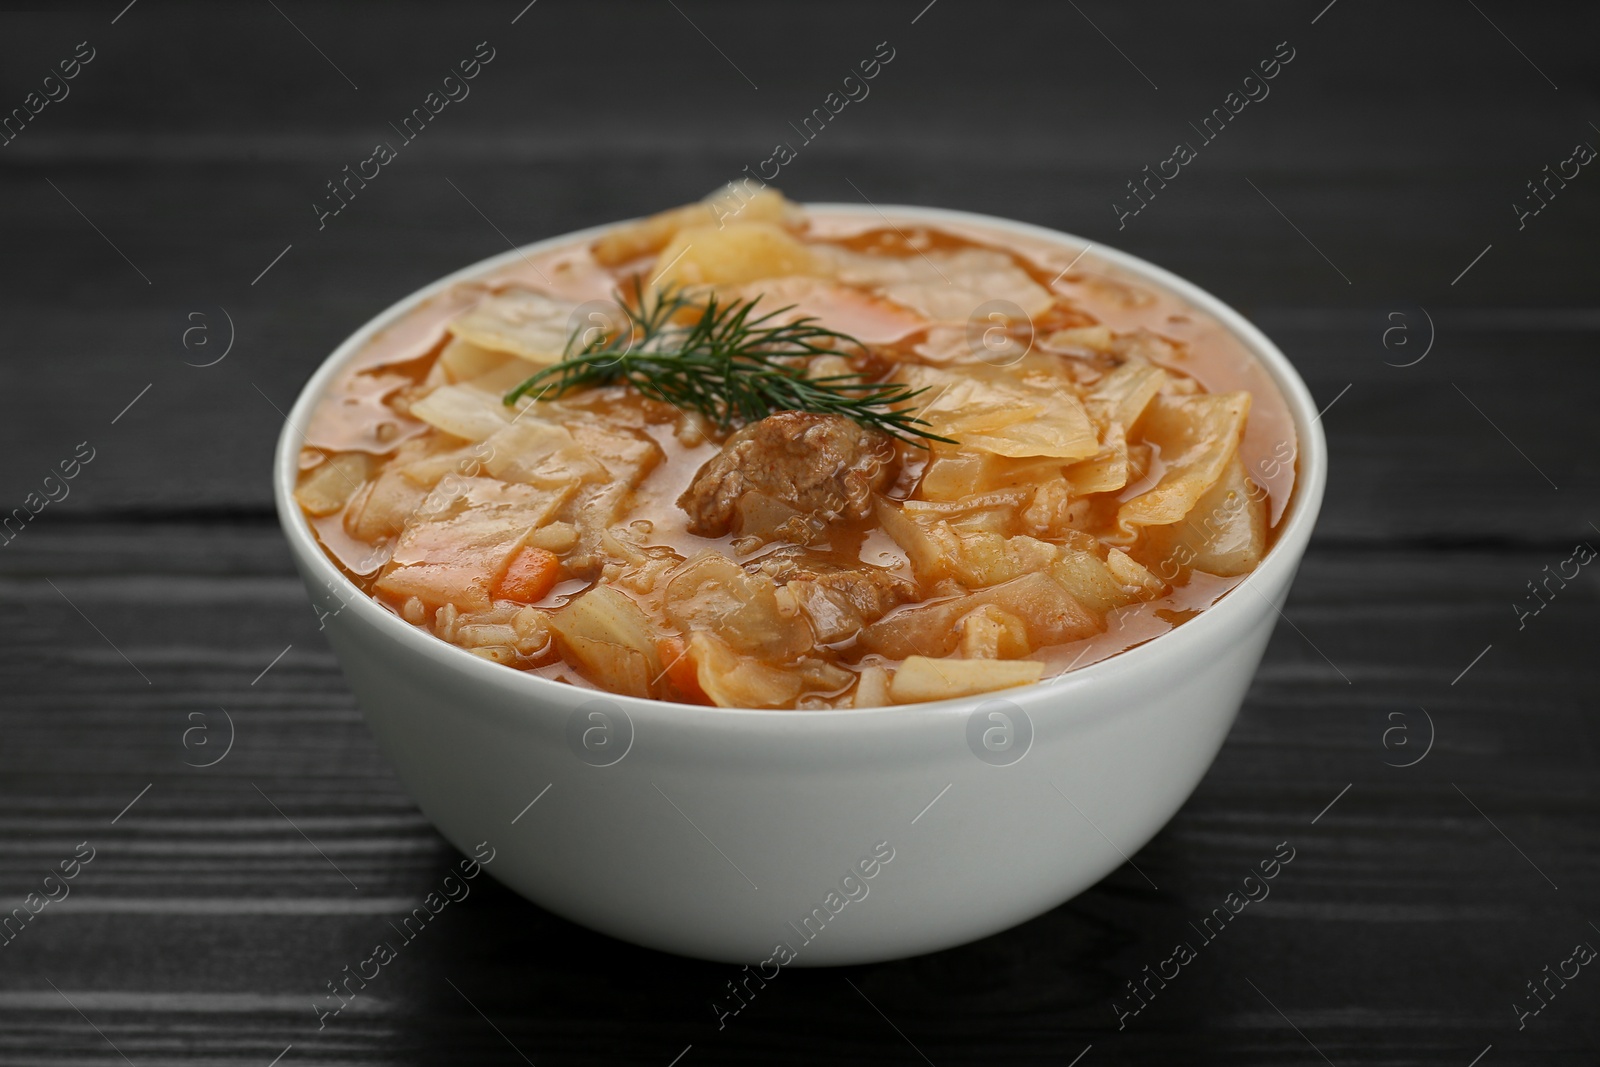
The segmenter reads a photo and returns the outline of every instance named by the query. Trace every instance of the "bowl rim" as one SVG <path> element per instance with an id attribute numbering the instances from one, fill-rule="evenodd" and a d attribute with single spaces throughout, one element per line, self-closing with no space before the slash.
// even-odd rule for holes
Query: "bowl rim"
<path id="1" fill-rule="evenodd" d="M 586 241 L 637 219 L 623 219 L 577 230 L 513 248 L 456 270 L 399 299 L 352 332 L 319 365 L 303 385 L 282 426 L 274 448 L 273 487 L 278 521 L 298 562 L 311 570 L 324 588 L 339 588 L 343 607 L 405 649 L 445 669 L 461 672 L 498 690 L 526 692 L 529 710 L 562 706 L 576 698 L 609 700 L 630 714 L 685 722 L 752 720 L 771 724 L 842 719 L 878 723 L 898 719 L 941 720 L 997 698 L 1035 704 L 1039 695 L 1050 690 L 1064 696 L 1084 686 L 1106 685 L 1154 666 L 1156 656 L 1172 657 L 1210 637 L 1213 630 L 1246 622 L 1253 606 L 1232 589 L 1183 625 L 1093 663 L 1028 685 L 939 701 L 868 708 L 802 710 L 736 708 L 691 704 L 585 689 L 493 663 L 419 629 L 385 609 L 347 578 L 322 548 L 293 496 L 302 436 L 301 431 L 334 378 L 371 338 L 434 296 L 535 254 Z M 1279 576 L 1287 587 L 1306 547 L 1322 503 L 1327 475 L 1327 445 L 1313 397 L 1291 362 L 1261 330 L 1224 301 L 1186 279 L 1144 259 L 1067 232 L 1015 220 L 954 209 L 909 205 L 809 202 L 798 205 L 806 211 L 980 228 L 1077 248 L 1089 258 L 1161 287 L 1217 321 L 1264 367 L 1285 400 L 1296 430 L 1297 478 L 1275 541 L 1245 581 Z M 1052 701 L 1051 716 L 1070 716 L 1080 709 L 1074 700 Z"/>

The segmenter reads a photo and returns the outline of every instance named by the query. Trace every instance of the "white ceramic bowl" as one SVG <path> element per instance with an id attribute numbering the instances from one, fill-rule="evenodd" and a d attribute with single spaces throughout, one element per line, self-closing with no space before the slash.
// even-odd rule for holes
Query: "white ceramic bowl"
<path id="1" fill-rule="evenodd" d="M 291 496 L 302 438 L 287 425 L 276 447 L 276 506 L 298 569 L 317 603 L 327 606 L 326 633 L 368 723 L 411 796 L 445 837 L 469 854 L 482 841 L 494 850 L 489 872 L 528 899 L 574 922 L 630 942 L 694 957 L 771 966 L 855 964 L 929 952 L 993 934 L 1054 908 L 1129 860 L 1175 813 L 1208 768 L 1234 720 L 1310 537 L 1324 491 L 1327 449 L 1310 394 L 1285 357 L 1262 333 L 1217 298 L 1143 260 L 1097 246 L 1098 258 L 1175 294 L 1227 326 L 1271 373 L 1293 414 L 1299 441 L 1299 480 L 1275 544 L 1248 581 L 1195 619 L 1154 640 L 1046 683 L 982 697 L 882 709 L 789 712 L 710 708 L 599 694 L 495 665 L 413 628 L 373 602 L 343 578 L 319 547 Z M 472 266 L 404 298 L 346 340 L 308 381 L 288 420 L 301 428 L 342 365 L 373 335 L 418 302 L 461 280 L 604 229 L 555 238 Z M 975 224 L 1082 248 L 1083 239 L 1019 223 L 952 211 L 893 206 L 891 214 L 935 223 Z M 865 212 L 859 205 L 814 205 L 830 212 Z"/>

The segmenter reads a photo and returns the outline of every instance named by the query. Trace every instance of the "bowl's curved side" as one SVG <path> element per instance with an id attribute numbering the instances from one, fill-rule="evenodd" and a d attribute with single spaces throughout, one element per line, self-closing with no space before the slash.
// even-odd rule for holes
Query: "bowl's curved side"
<path id="1" fill-rule="evenodd" d="M 722 730 L 695 729 L 668 717 L 629 716 L 619 704 L 572 687 L 532 708 L 520 686 L 485 686 L 413 657 L 396 657 L 388 635 L 351 616 L 328 619 L 329 638 L 380 746 L 428 818 L 464 852 L 485 841 L 496 851 L 489 872 L 531 900 L 566 918 L 628 941 L 681 954 L 742 963 L 758 963 L 787 942 L 800 965 L 860 963 L 926 952 L 997 932 L 1066 901 L 1123 863 L 1164 825 L 1198 783 L 1227 733 L 1264 648 L 1286 585 L 1264 585 L 1249 628 L 1214 632 L 1208 642 L 1149 670 L 1092 685 L 1061 683 L 1014 701 L 998 693 L 963 716 L 866 717 L 852 730 L 809 729 L 799 716 L 744 717 Z M 998 725 L 1032 737 L 1023 757 L 1009 764 L 984 761 L 968 720 L 977 717 L 979 731 Z M 578 737 L 583 729 L 599 729 L 621 757 L 611 764 Z M 872 879 L 856 865 L 879 857 Z M 1069 706 L 1092 715 L 1052 715 Z"/>
<path id="2" fill-rule="evenodd" d="M 1126 861 L 1172 816 L 1204 774 L 1237 712 L 1305 548 L 1322 494 L 1327 454 L 1308 391 L 1273 344 L 1219 300 L 1158 268 L 1107 249 L 1095 254 L 1175 292 L 1232 329 L 1271 372 L 1289 403 L 1300 437 L 1300 479 L 1276 543 L 1256 571 L 1211 609 L 1167 635 L 1048 683 L 976 698 L 910 707 L 795 713 L 695 707 L 600 694 L 499 667 L 420 632 L 359 593 L 322 553 L 292 498 L 300 431 L 330 380 L 371 336 L 421 300 L 524 254 L 586 238 L 604 227 L 534 245 L 465 269 L 399 302 L 345 342 L 314 375 L 289 416 L 275 456 L 275 497 L 293 557 L 314 598 L 328 605 L 325 629 L 365 716 L 409 792 L 446 837 L 468 852 L 481 840 L 497 850 L 489 872 L 534 901 L 576 922 L 639 944 L 711 959 L 756 963 L 786 943 L 797 965 L 860 963 L 929 951 L 993 933 L 1054 907 Z M 1026 723 L 1032 746 L 1015 763 L 979 754 L 996 709 L 1021 737 Z M 931 209 L 885 208 L 894 215 L 977 224 L 1067 242 L 1077 239 L 1017 223 Z M 584 742 L 600 722 L 612 748 Z"/>

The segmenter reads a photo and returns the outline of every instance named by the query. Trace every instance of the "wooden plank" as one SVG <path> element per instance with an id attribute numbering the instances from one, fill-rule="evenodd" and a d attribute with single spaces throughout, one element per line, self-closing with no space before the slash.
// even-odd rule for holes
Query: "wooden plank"
<path id="1" fill-rule="evenodd" d="M 1551 381 L 1572 381 L 1595 337 L 1587 275 L 1538 265 L 1586 260 L 1600 205 L 1575 185 L 1520 231 L 1507 203 L 1585 123 L 1540 101 L 1549 88 L 1476 16 L 1449 25 L 1463 47 L 1435 51 L 1427 79 L 1352 85 L 1340 79 L 1350 62 L 1401 64 L 1405 39 L 1365 31 L 1366 17 L 1334 9 L 1314 28 L 1185 12 L 1159 34 L 1133 16 L 1115 16 L 1174 96 L 1151 92 L 1071 9 L 1035 8 L 1038 29 L 985 85 L 1016 117 L 996 123 L 943 73 L 963 49 L 973 13 L 938 9 L 939 31 L 909 39 L 890 19 L 848 19 L 861 44 L 826 19 L 799 21 L 781 49 L 748 27 L 727 26 L 771 71 L 765 94 L 743 92 L 732 69 L 677 61 L 700 41 L 676 13 L 632 13 L 675 44 L 625 37 L 616 60 L 643 78 L 669 78 L 679 98 L 639 97 L 632 81 L 590 80 L 558 108 L 528 105 L 586 69 L 587 57 L 539 48 L 538 41 L 583 32 L 591 16 L 551 8 L 531 10 L 467 98 L 320 232 L 309 206 L 330 176 L 387 125 L 373 115 L 398 113 L 426 85 L 448 42 L 420 30 L 432 12 L 402 4 L 382 24 L 393 63 L 351 61 L 366 89 L 356 94 L 270 10 L 246 19 L 195 11 L 195 30 L 236 56 L 204 99 L 145 88 L 149 134 L 129 134 L 110 98 L 135 49 L 166 32 L 165 16 L 129 15 L 75 94 L 10 145 L 0 204 L 11 254 L 34 267 L 15 278 L 14 344 L 30 358 L 8 368 L 8 385 L 29 398 L 38 419 L 0 423 L 0 444 L 14 460 L 0 476 L 0 504 L 14 508 L 84 439 L 102 458 L 60 507 L 84 514 L 263 509 L 270 501 L 262 461 L 300 384 L 326 351 L 387 303 L 451 269 L 519 242 L 697 196 L 765 152 L 833 81 L 820 75 L 888 35 L 905 42 L 868 97 L 807 146 L 780 183 L 798 198 L 923 202 L 1010 214 L 1119 245 L 1187 275 L 1253 315 L 1285 346 L 1323 400 L 1351 386 L 1331 418 L 1337 467 L 1325 536 L 1424 539 L 1570 537 L 1584 527 L 1549 483 L 1576 497 L 1594 492 L 1590 429 L 1543 417 Z M 1303 51 L 1184 176 L 1119 231 L 1106 205 L 1282 34 Z M 1419 305 L 1435 316 L 1438 353 L 1408 372 L 1384 365 L 1412 357 L 1379 343 L 1401 310 L 1420 345 Z M 1540 64 L 1558 83 L 1578 76 L 1583 58 L 1576 33 L 1541 41 Z M 49 49 L 70 20 L 35 17 L 12 42 L 20 60 Z M 367 19 L 328 15 L 325 47 L 361 54 Z M 461 49 L 504 20 L 481 8 L 460 15 Z M 1488 155 L 1449 120 L 1467 112 L 1503 141 Z M 1450 501 L 1475 491 L 1492 499 L 1465 531 Z M 236 349 L 217 367 L 196 369 L 223 345 L 224 308 L 236 326 Z M 1426 197 L 1387 195 L 1426 166 Z M 1389 468 L 1401 459 L 1410 476 L 1350 473 L 1350 462 Z M 213 347 L 186 351 L 180 339 L 200 324 Z M 1456 287 L 1449 282 L 1490 242 L 1496 248 Z M 148 286 L 115 249 L 158 274 Z M 1072 40 L 1077 64 L 1045 63 Z M 1217 43 L 1202 61 L 1190 42 Z M 1339 419 L 1361 427 L 1341 441 Z"/>
<path id="2" fill-rule="evenodd" d="M 99 851 L 72 894 L 8 946 L 0 999 L 30 1021 L 0 1032 L 19 1058 L 47 1045 L 91 1058 L 101 1041 L 39 981 L 48 976 L 135 1062 L 182 1054 L 261 1063 L 282 1049 L 329 1061 L 452 1044 L 489 1063 L 519 1060 L 442 979 L 449 978 L 534 1062 L 668 1060 L 692 1042 L 695 1056 L 733 1063 L 757 1054 L 787 1062 L 916 1055 L 842 979 L 847 976 L 934 1062 L 964 1062 L 975 1046 L 1008 1048 L 1025 1061 L 1064 1061 L 1092 1042 L 1100 1055 L 1131 1062 L 1166 1048 L 1173 1035 L 1243 1062 L 1276 1062 L 1310 1052 L 1244 980 L 1255 982 L 1335 1062 L 1381 1047 L 1374 1061 L 1397 1063 L 1512 1041 L 1547 1063 L 1583 1062 L 1570 1040 L 1579 994 L 1552 1007 L 1552 1025 L 1518 1035 L 1507 1005 L 1527 976 L 1583 938 L 1583 915 L 1565 901 L 1597 882 L 1594 733 L 1581 657 L 1600 610 L 1588 584 L 1518 627 L 1509 601 L 1553 559 L 1551 551 L 1320 550 L 1311 554 L 1237 727 L 1196 797 L 1136 859 L 1160 890 L 1126 867 L 1072 903 L 1015 931 L 935 957 L 851 971 L 789 974 L 720 1031 L 710 1007 L 732 970 L 633 951 L 549 917 L 486 881 L 361 1002 L 319 1033 L 312 1003 L 329 979 L 441 877 L 453 854 L 420 819 L 374 750 L 280 553 L 256 552 L 263 533 L 87 528 L 5 560 L 6 704 L 0 772 L 0 896 L 17 898 L 81 839 Z M 1123 1031 L 1115 1028 L 1126 982 L 1161 960 L 1283 840 L 1298 850 L 1266 901 L 1254 906 Z M 233 713 L 239 741 L 227 759 L 207 771 L 183 767 L 182 730 L 221 704 Z M 147 688 L 43 579 L 47 576 L 157 683 Z M 1449 984 L 1422 982 L 1405 961 L 1416 956 L 1457 975 Z M 1426 737 L 1418 706 L 1431 713 L 1438 740 L 1421 764 L 1401 770 Z M 133 988 L 124 979 L 155 943 L 170 946 Z M 253 686 L 254 673 L 290 641 L 296 648 Z M 1398 722 L 1412 730 L 1412 749 L 1383 741 Z M 794 1028 L 821 1016 L 833 1024 L 796 1042 Z M 159 544 L 187 548 L 181 577 Z M 1456 685 L 1451 682 L 1485 644 L 1493 646 Z M 68 566 L 76 547 L 100 572 Z M 148 784 L 152 787 L 114 826 L 110 820 Z"/>

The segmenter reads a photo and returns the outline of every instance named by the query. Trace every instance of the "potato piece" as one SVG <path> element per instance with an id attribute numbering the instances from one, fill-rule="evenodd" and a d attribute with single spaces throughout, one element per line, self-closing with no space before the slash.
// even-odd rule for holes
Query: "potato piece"
<path id="1" fill-rule="evenodd" d="M 1138 599 L 1152 599 L 1167 594 L 1169 587 L 1147 569 L 1120 550 L 1112 548 L 1108 551 L 1106 566 L 1112 577 L 1125 588 L 1137 594 Z"/>
<path id="2" fill-rule="evenodd" d="M 875 665 L 862 667 L 858 673 L 858 681 L 852 696 L 852 706 L 857 708 L 878 707 L 885 706 L 891 703 L 889 696 L 889 674 L 885 667 Z"/>
<path id="3" fill-rule="evenodd" d="M 991 533 L 964 533 L 958 535 L 959 548 L 950 564 L 958 581 L 970 588 L 996 585 L 1019 576 L 1021 572 L 1007 552 L 1007 539 L 1002 535 Z"/>
<path id="4" fill-rule="evenodd" d="M 765 187 L 747 193 L 748 184 L 737 187 L 730 183 L 715 191 L 703 201 L 668 210 L 638 221 L 614 228 L 595 241 L 590 250 L 595 260 L 603 266 L 613 267 L 661 250 L 679 231 L 686 228 L 721 225 L 731 220 L 780 222 L 792 211 L 791 205 L 775 190 Z"/>
<path id="5" fill-rule="evenodd" d="M 961 635 L 958 655 L 967 659 L 1011 659 L 1023 657 L 1030 651 L 1025 625 L 1018 617 L 993 605 L 983 605 L 962 618 L 958 624 Z"/>
<path id="6" fill-rule="evenodd" d="M 698 631 L 689 636 L 688 653 L 695 665 L 697 681 L 704 692 L 718 707 L 775 708 L 792 706 L 801 692 L 801 678 L 792 671 L 770 666 L 756 658 L 739 655 L 723 641 L 707 632 Z"/>
<path id="7" fill-rule="evenodd" d="M 605 585 L 598 585 L 573 600 L 553 616 L 552 626 L 559 632 L 612 641 L 634 647 L 653 660 L 655 656 L 656 638 L 652 631 L 649 616 L 630 598 L 615 588 Z"/>
<path id="8" fill-rule="evenodd" d="M 951 575 L 953 559 L 959 550 L 959 542 L 946 523 L 936 522 L 925 525 L 914 520 L 899 506 L 880 498 L 875 509 L 879 521 L 884 530 L 905 553 L 919 582 L 930 584 Z"/>
<path id="9" fill-rule="evenodd" d="M 954 530 L 950 524 L 939 522 L 925 528 L 934 543 L 939 545 L 942 567 L 939 576 L 949 576 L 967 587 L 1001 584 L 1019 576 L 1048 568 L 1062 551 L 1058 546 L 1024 534 L 1011 537 L 989 531 Z"/>
<path id="10" fill-rule="evenodd" d="M 1115 559 L 1101 560 L 1094 552 L 1069 549 L 1050 568 L 1050 573 L 1080 602 L 1092 611 L 1102 614 L 1115 608 L 1165 595 L 1168 588 L 1146 569 L 1119 551 L 1112 549 L 1110 555 Z"/>
<path id="11" fill-rule="evenodd" d="M 1090 552 L 1067 551 L 1051 568 L 1051 575 L 1070 591 L 1071 595 L 1090 610 L 1101 614 L 1137 599 L 1114 577 L 1105 563 Z"/>
<path id="12" fill-rule="evenodd" d="M 597 585 L 552 614 L 549 626 L 561 645 L 592 679 L 609 686 L 617 679 L 609 672 L 618 671 L 629 695 L 650 697 L 652 683 L 661 673 L 657 637 L 645 612 L 627 595 L 609 585 Z"/>
<path id="13" fill-rule="evenodd" d="M 343 452 L 332 455 L 302 479 L 295 491 L 296 500 L 307 514 L 316 517 L 332 514 L 343 508 L 350 498 L 364 483 L 369 474 L 372 458 L 364 452 Z"/>
<path id="14" fill-rule="evenodd" d="M 767 278 L 818 273 L 818 264 L 807 247 L 779 225 L 769 222 L 741 221 L 718 226 L 698 226 L 680 230 L 659 253 L 651 280 L 657 286 L 735 285 Z"/>
<path id="15" fill-rule="evenodd" d="M 597 262 L 606 267 L 618 266 L 640 257 L 660 251 L 681 229 L 699 227 L 715 223 L 715 215 L 708 203 L 695 203 L 668 210 L 632 223 L 614 228 L 597 239 L 591 247 L 591 253 Z"/>
<path id="16" fill-rule="evenodd" d="M 586 677 L 611 691 L 642 698 L 650 698 L 652 673 L 646 658 L 638 649 L 612 642 L 572 635 L 557 637 L 565 660 L 580 670 Z"/>
<path id="17" fill-rule="evenodd" d="M 1005 547 L 1007 556 L 1016 570 L 1021 573 L 1029 573 L 1046 570 L 1060 555 L 1060 546 L 1026 535 L 1018 535 L 1005 539 Z"/>
<path id="18" fill-rule="evenodd" d="M 906 658 L 890 680 L 889 695 L 896 704 L 950 699 L 1039 682 L 1045 665 L 1037 661 L 1024 660 L 936 659 L 914 654 Z"/>
<path id="19" fill-rule="evenodd" d="M 739 183 L 729 182 L 710 193 L 702 202 L 711 212 L 713 225 L 723 226 L 736 222 L 755 222 L 788 223 L 799 219 L 799 210 L 776 190 L 768 186 L 751 189 L 751 179 L 746 179 Z"/>

